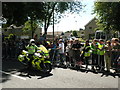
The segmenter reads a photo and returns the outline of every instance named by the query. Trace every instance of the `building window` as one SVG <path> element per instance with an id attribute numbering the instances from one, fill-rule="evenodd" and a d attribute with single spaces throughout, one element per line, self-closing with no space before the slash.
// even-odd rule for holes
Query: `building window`
<path id="1" fill-rule="evenodd" d="M 89 29 L 92 29 L 92 27 L 89 27 Z"/>

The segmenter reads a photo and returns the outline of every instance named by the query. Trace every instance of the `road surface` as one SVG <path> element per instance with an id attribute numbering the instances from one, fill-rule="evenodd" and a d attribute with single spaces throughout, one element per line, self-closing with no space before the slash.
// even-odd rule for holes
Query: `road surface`
<path id="1" fill-rule="evenodd" d="M 2 73 L 2 88 L 118 88 L 118 76 L 112 74 L 107 76 L 102 73 L 98 73 L 98 74 L 91 72 L 92 71 L 86 73 L 86 72 L 82 70 L 79 71 L 71 69 L 58 68 L 54 68 L 50 74 L 46 75 L 43 74 L 35 70 L 32 70 L 29 72 L 28 71 L 24 69 L 24 67 L 21 63 L 16 60 L 4 60 L 2 63 L 2 70 L 0 70 L 0 73 Z M 27 73 L 29 73 L 30 74 L 28 76 Z"/>

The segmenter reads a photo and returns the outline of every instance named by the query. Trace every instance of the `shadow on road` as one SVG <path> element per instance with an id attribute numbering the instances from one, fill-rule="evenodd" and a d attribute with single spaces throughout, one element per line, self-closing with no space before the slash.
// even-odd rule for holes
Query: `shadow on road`
<path id="1" fill-rule="evenodd" d="M 37 79 L 41 79 L 52 76 L 54 75 L 50 73 L 51 74 L 46 74 L 41 72 L 37 70 L 26 70 L 24 65 L 16 59 L 10 59 L 12 60 L 9 59 L 7 60 L 2 60 L 2 72 L 3 70 L 2 77 L 2 83 L 4 83 L 9 80 L 12 80 L 10 79 L 11 75 L 11 74 L 15 74 L 18 73 L 16 74 L 22 77 L 27 77 L 31 78 L 35 76 L 37 76 Z M 106 77 L 111 76 L 115 78 L 116 76 L 120 77 L 120 74 L 113 73 L 101 72 L 97 71 L 99 72 L 95 72 L 91 70 L 84 70 L 86 69 L 82 67 L 81 69 L 80 67 L 74 68 L 70 68 L 69 66 L 70 69 L 85 73 L 87 74 L 87 73 L 91 72 L 95 74 L 102 74 L 101 77 L 106 76 Z M 56 68 L 60 68 L 67 69 L 66 67 L 55 67 L 52 69 Z M 3 72 L 8 72 L 6 73 L 5 73 Z M 10 74 L 6 74 L 8 73 L 9 73 Z"/>
<path id="2" fill-rule="evenodd" d="M 0 83 L 3 83 L 9 80 L 11 79 L 9 79 L 10 75 L 2 73 L 2 82 Z"/>
<path id="3" fill-rule="evenodd" d="M 32 76 L 37 76 L 39 80 L 40 79 L 54 75 L 50 73 L 44 73 L 38 70 L 32 69 L 29 70 L 25 68 L 22 69 L 17 72 L 20 72 L 19 76 L 32 78 Z"/>
<path id="4" fill-rule="evenodd" d="M 4 83 L 9 80 L 12 80 L 10 78 L 12 73 L 13 74 L 17 72 L 17 70 L 18 70 L 22 67 L 24 66 L 15 59 L 5 59 L 3 60 L 2 61 L 2 71 L 1 69 L 2 75 L 2 83 Z"/>
<path id="5" fill-rule="evenodd" d="M 29 70 L 25 69 L 25 66 L 20 62 L 16 59 L 9 59 L 7 60 L 2 60 L 2 83 L 6 83 L 5 82 L 12 79 L 10 79 L 11 75 L 11 74 L 15 74 L 22 77 L 27 77 L 32 78 L 32 76 L 38 76 L 38 79 L 40 79 L 54 75 L 50 73 L 51 74 L 45 74 L 37 70 Z"/>
<path id="6" fill-rule="evenodd" d="M 84 73 L 89 73 L 90 72 L 96 74 L 102 74 L 101 77 L 106 76 L 106 77 L 111 76 L 115 78 L 116 78 L 116 75 L 119 79 L 120 77 L 120 73 L 116 73 L 103 71 L 97 70 L 92 70 L 90 69 L 86 70 L 85 67 L 81 66 L 77 66 L 75 67 L 68 67 L 72 70 L 74 70 Z M 64 67 L 60 67 L 63 68 L 64 70 Z M 66 68 L 65 67 L 65 69 L 66 69 Z"/>
<path id="7" fill-rule="evenodd" d="M 120 74 L 116 73 L 107 72 L 103 72 L 101 76 L 101 77 L 106 76 L 106 77 L 111 76 L 115 78 L 116 78 L 117 75 L 120 79 Z"/>
<path id="8" fill-rule="evenodd" d="M 106 72 L 108 71 L 102 70 L 104 71 L 96 70 L 97 71 L 91 70 L 86 70 L 86 73 L 91 72 L 95 74 L 102 74 L 101 77 L 106 76 L 106 77 L 111 76 L 115 78 L 116 78 L 117 75 L 119 79 L 120 78 L 120 74 L 118 73 Z"/>

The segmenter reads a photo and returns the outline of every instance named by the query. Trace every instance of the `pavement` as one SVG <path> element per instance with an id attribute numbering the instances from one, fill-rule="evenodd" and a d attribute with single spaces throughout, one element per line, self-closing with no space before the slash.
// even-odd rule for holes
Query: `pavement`
<path id="1" fill-rule="evenodd" d="M 86 72 L 83 68 L 83 70 L 78 70 L 78 71 L 74 69 L 66 68 L 68 69 L 55 67 L 50 74 L 44 74 L 36 70 L 33 70 L 29 71 L 24 68 L 25 66 L 23 64 L 16 60 L 11 60 L 7 59 L 9 60 L 3 60 L 2 63 L 2 70 L 0 70 L 0 73 L 2 73 L 2 88 L 118 88 L 119 84 L 118 82 L 119 76 L 113 73 L 106 75 L 107 74 L 100 72 L 102 73 L 94 73 L 91 71 Z M 89 67 L 90 69 L 90 66 Z"/>

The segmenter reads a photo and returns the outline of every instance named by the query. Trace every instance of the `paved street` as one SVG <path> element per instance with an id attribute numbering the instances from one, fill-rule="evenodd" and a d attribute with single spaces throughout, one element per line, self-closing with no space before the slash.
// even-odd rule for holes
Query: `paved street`
<path id="1" fill-rule="evenodd" d="M 24 67 L 20 62 L 13 60 L 4 60 L 3 62 L 2 71 L 0 71 L 3 75 L 2 80 L 2 88 L 118 88 L 118 76 L 108 75 L 109 76 L 103 75 L 100 73 L 96 74 L 92 72 L 85 73 L 87 72 L 81 71 L 77 71 L 72 69 L 56 68 L 52 70 L 51 74 L 47 75 L 45 75 L 37 71 L 33 70 L 30 72 L 28 73 L 31 75 L 27 75 L 27 71 L 23 69 Z M 22 74 L 21 72 L 22 70 Z"/>

